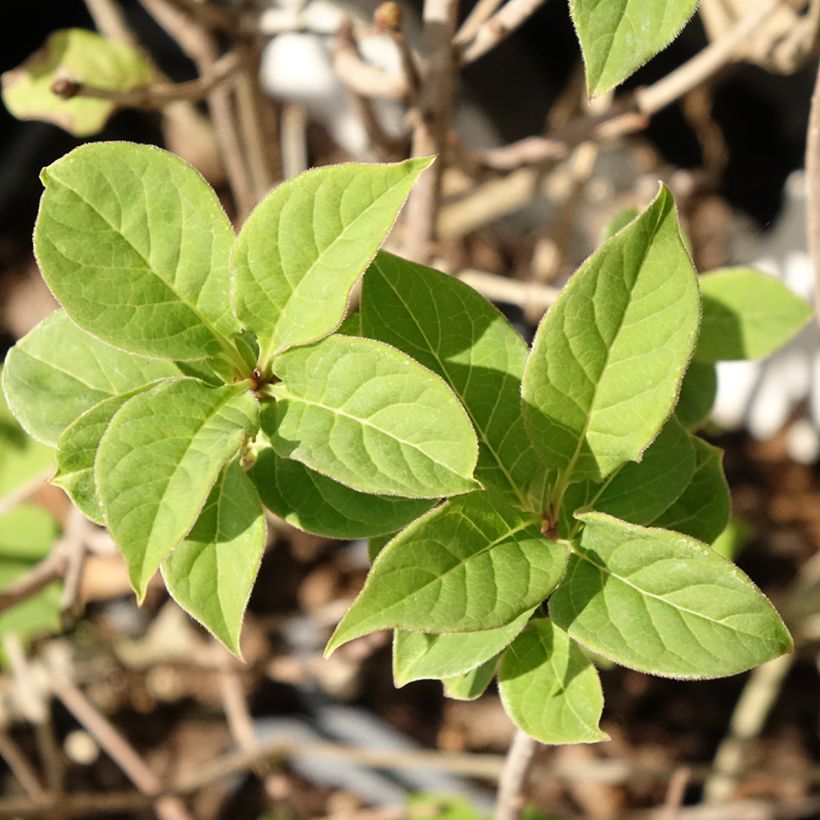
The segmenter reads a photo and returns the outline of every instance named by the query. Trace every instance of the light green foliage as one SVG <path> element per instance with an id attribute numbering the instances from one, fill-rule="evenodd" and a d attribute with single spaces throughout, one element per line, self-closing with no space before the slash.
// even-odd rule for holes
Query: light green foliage
<path id="1" fill-rule="evenodd" d="M 169 591 L 178 603 L 236 655 L 240 656 L 239 638 L 243 617 L 264 551 L 266 530 L 261 502 L 255 488 L 238 463 L 234 461 L 224 468 L 191 532 L 162 564 L 162 574 Z"/>
<path id="2" fill-rule="evenodd" d="M 699 341 L 695 355 L 699 362 L 711 363 L 721 360 L 754 359 L 768 356 L 783 345 L 808 322 L 812 315 L 811 307 L 796 295 L 778 278 L 748 268 L 728 268 L 703 275 L 700 280 L 703 297 L 703 314 Z"/>
<path id="3" fill-rule="evenodd" d="M 467 414 L 444 382 L 437 376 L 391 346 L 373 340 L 334 335 L 314 344 L 284 353 L 275 361 L 274 372 L 283 381 L 274 387 L 275 404 L 263 417 L 263 426 L 279 456 L 298 461 L 354 489 L 364 492 L 430 498 L 467 492 L 478 486 L 472 476 L 477 460 L 477 442 Z"/>
<path id="4" fill-rule="evenodd" d="M 471 288 L 449 276 L 386 253 L 379 253 L 364 278 L 361 303 L 362 329 L 365 335 L 392 344 L 440 375 L 464 403 L 479 437 L 480 451 L 477 476 L 484 485 L 518 495 L 540 466 L 525 431 L 520 410 L 520 385 L 527 354 L 526 344 L 502 314 Z"/>
<path id="5" fill-rule="evenodd" d="M 341 621 L 327 647 L 327 654 L 354 638 L 382 628 L 395 628 L 433 632 L 474 632 L 504 626 L 540 602 L 552 591 L 563 573 L 567 555 L 565 546 L 543 540 L 535 515 L 523 513 L 504 502 L 504 497 L 486 491 L 453 499 L 410 525 L 384 548 L 373 565 L 363 591 Z"/>
<path id="6" fill-rule="evenodd" d="M 428 820 L 433 817 L 437 820 L 487 820 L 484 816 L 477 812 L 466 799 L 452 795 L 429 793 L 420 793 L 408 797 L 407 816 L 408 820 Z"/>
<path id="7" fill-rule="evenodd" d="M 588 91 L 594 96 L 604 93 L 622 82 L 674 39 L 696 10 L 698 0 L 570 0 L 570 11 L 580 42 L 585 65 Z"/>
<path id="8" fill-rule="evenodd" d="M 608 738 L 598 727 L 603 707 L 603 694 L 595 667 L 566 633 L 548 619 L 537 619 L 514 641 L 504 655 L 499 675 L 499 689 L 506 711 L 521 729 L 544 743 L 557 744 L 600 741 Z"/>
<path id="9" fill-rule="evenodd" d="M 27 432 L 39 441 L 54 446 L 63 430 L 84 412 L 104 400 L 165 377 L 179 375 L 179 371 L 172 363 L 147 359 L 126 353 L 100 341 L 77 327 L 63 312 L 58 310 L 51 314 L 15 345 L 8 355 L 3 370 L 3 388 L 9 407 Z"/>
<path id="10" fill-rule="evenodd" d="M 373 495 L 356 491 L 315 471 L 296 461 L 278 456 L 270 447 L 262 450 L 249 473 L 266 507 L 285 521 L 307 532 L 334 538 L 358 538 L 392 533 L 414 520 L 430 508 L 432 501 Z"/>
<path id="11" fill-rule="evenodd" d="M 487 689 L 495 673 L 498 660 L 498 655 L 470 671 L 453 677 L 447 678 L 442 681 L 445 695 L 453 700 L 470 701 L 478 699 Z"/>
<path id="12" fill-rule="evenodd" d="M 428 157 L 391 165 L 369 166 L 350 164 L 313 170 L 283 184 L 267 196 L 246 221 L 232 253 L 232 267 L 235 275 L 233 295 L 238 318 L 259 335 L 263 363 L 289 347 L 311 343 L 332 332 L 342 321 L 350 291 L 388 233 L 415 180 L 432 162 Z"/>
<path id="13" fill-rule="evenodd" d="M 396 686 L 401 687 L 413 681 L 425 679 L 444 679 L 469 672 L 495 656 L 509 644 L 527 624 L 534 611 L 530 609 L 508 624 L 496 629 L 478 632 L 447 634 L 433 634 L 397 630 L 394 635 L 393 650 L 393 676 Z"/>
<path id="14" fill-rule="evenodd" d="M 153 147 L 121 143 L 98 143 L 79 147 L 41 172 L 45 187 L 34 235 L 35 252 L 45 280 L 72 319 L 84 329 L 117 346 L 139 354 L 185 360 L 215 355 L 229 346 L 225 338 L 239 329 L 230 311 L 228 259 L 234 232 L 212 189 L 193 168 L 174 155 Z"/>
<path id="15" fill-rule="evenodd" d="M 699 303 L 695 272 L 680 237 L 671 194 L 664 188 L 646 211 L 593 255 L 574 276 L 538 328 L 523 380 L 524 416 L 535 445 L 548 464 L 563 471 L 571 480 L 603 478 L 627 461 L 637 460 L 656 435 L 675 404 L 681 380 L 694 346 L 698 327 Z"/>
<path id="16" fill-rule="evenodd" d="M 31 570 L 34 565 L 48 554 L 57 536 L 57 524 L 53 517 L 42 508 L 24 504 L 0 516 L 0 589 L 4 588 Z M 25 644 L 39 635 L 57 630 L 60 624 L 59 617 L 60 591 L 59 583 L 53 583 L 32 597 L 0 614 L 0 637 L 8 633 L 13 634 Z M 4 655 L 0 649 L 0 659 Z"/>
<path id="17" fill-rule="evenodd" d="M 677 418 L 684 427 L 690 430 L 696 430 L 705 423 L 712 409 L 717 392 L 717 373 L 714 364 L 706 364 L 694 359 L 688 367 L 682 383 L 676 411 Z"/>
<path id="18" fill-rule="evenodd" d="M 257 402 L 241 385 L 215 389 L 193 379 L 180 379 L 165 383 L 131 398 L 115 415 L 102 436 L 94 467 L 99 497 L 108 527 L 126 558 L 131 582 L 139 598 L 143 598 L 148 582 L 161 563 L 188 532 L 196 520 L 224 464 L 237 456 L 243 441 L 257 432 Z"/>
<path id="19" fill-rule="evenodd" d="M 626 208 L 616 213 L 605 226 L 601 238 L 601 243 L 605 242 L 636 218 L 640 213 L 637 208 Z"/>
<path id="20" fill-rule="evenodd" d="M 550 615 L 573 639 L 624 666 L 662 676 L 693 679 L 736 674 L 787 652 L 793 647 L 790 636 L 771 604 L 742 572 L 699 541 L 667 531 L 631 525 L 597 512 L 579 516 L 585 525 L 580 541 L 574 546 L 565 578 L 550 600 Z"/>
<path id="21" fill-rule="evenodd" d="M 53 81 L 66 79 L 113 91 L 125 91 L 151 82 L 156 77 L 152 66 L 140 52 L 127 44 L 106 39 L 95 33 L 84 29 L 66 29 L 52 33 L 41 48 L 17 67 L 2 74 L 3 100 L 11 115 L 24 120 L 42 120 L 56 124 L 78 137 L 87 136 L 100 131 L 116 108 L 112 101 L 80 96 L 65 100 L 51 92 Z"/>
<path id="22" fill-rule="evenodd" d="M 601 689 L 589 653 L 661 675 L 700 677 L 733 674 L 790 649 L 790 637 L 769 603 L 744 575 L 707 546 L 726 528 L 730 503 L 719 451 L 690 434 L 705 418 L 714 394 L 714 366 L 692 359 L 700 316 L 700 291 L 666 188 L 586 262 L 545 317 L 530 352 L 502 315 L 470 288 L 448 276 L 377 250 L 426 160 L 382 166 L 343 166 L 311 172 L 279 187 L 253 213 L 238 239 L 206 183 L 179 159 L 144 145 L 102 144 L 81 147 L 47 169 L 35 245 L 46 279 L 66 306 L 19 342 L 10 355 L 2 379 L 11 410 L 34 436 L 58 447 L 58 482 L 89 517 L 106 523 L 123 553 L 139 598 L 160 566 L 171 595 L 233 652 L 239 654 L 241 623 L 266 541 L 262 504 L 295 526 L 330 537 L 370 538 L 370 577 L 328 643 L 328 651 L 377 629 L 395 629 L 395 682 L 438 678 L 451 698 L 475 698 L 485 690 L 498 666 L 503 703 L 517 724 L 546 743 L 600 741 Z M 737 327 L 763 326 L 730 287 L 722 302 L 738 314 Z M 351 289 L 367 265 L 359 312 L 342 321 Z M 806 309 L 792 303 L 777 331 L 784 340 Z M 10 447 L 0 414 L 0 456 Z M 749 330 L 745 353 L 758 344 L 759 330 Z M 30 463 L 45 464 L 42 449 Z"/>
<path id="23" fill-rule="evenodd" d="M 54 459 L 52 450 L 27 436 L 7 407 L 2 392 L 0 392 L 0 497 L 40 475 L 52 464 Z"/>

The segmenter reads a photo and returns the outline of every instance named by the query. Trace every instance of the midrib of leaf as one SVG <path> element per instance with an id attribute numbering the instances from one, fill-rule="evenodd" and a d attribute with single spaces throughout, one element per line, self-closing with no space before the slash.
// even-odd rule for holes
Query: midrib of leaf
<path id="1" fill-rule="evenodd" d="M 561 683 L 561 671 L 558 667 L 555 661 L 555 652 L 553 651 L 550 659 L 549 664 L 552 670 L 556 685 L 550 694 L 560 694 L 566 692 L 566 688 Z M 589 729 L 590 725 L 587 720 L 579 714 L 575 707 L 573 698 L 568 696 L 563 699 L 565 703 L 581 725 Z M 547 654 L 547 648 L 542 638 L 540 633 L 538 633 L 538 638 L 545 655 Z M 567 652 L 568 662 L 571 662 L 570 656 L 572 651 L 573 641 L 569 638 L 570 643 Z M 546 702 L 542 711 L 542 719 L 546 711 Z M 595 731 L 601 731 L 596 727 L 591 727 Z M 553 641 L 553 650 L 555 646 Z"/>
<path id="2" fill-rule="evenodd" d="M 393 191 L 400 184 L 397 182 L 388 188 L 364 210 L 357 215 L 351 222 L 346 224 L 340 234 L 334 238 L 332 242 L 323 249 L 302 276 L 293 288 L 289 297 L 281 308 L 277 322 L 277 327 L 292 300 L 296 298 L 306 281 L 314 270 L 337 243 L 343 240 L 348 232 L 385 197 Z M 277 346 L 273 338 L 268 346 L 264 349 L 260 357 L 261 369 L 269 367 L 273 357 L 285 351 L 291 345 L 280 342 Z M 277 248 L 281 246 L 281 237 L 283 226 L 281 211 L 277 230 Z M 290 283 L 280 253 L 279 255 L 280 265 L 286 280 Z M 378 248 L 376 248 L 371 256 L 364 265 L 364 270 L 376 255 Z M 316 194 L 312 199 L 313 212 L 313 219 L 315 222 L 315 214 Z M 343 189 L 340 204 L 345 192 L 351 187 L 350 181 Z M 300 342 L 300 346 L 310 344 L 314 339 Z M 314 240 L 317 233 L 313 230 Z M 275 329 L 272 336 L 276 336 Z M 259 280 L 254 277 L 260 286 Z"/>
<path id="3" fill-rule="evenodd" d="M 51 362 L 34 355 L 28 349 L 23 348 L 19 349 L 28 357 L 42 365 L 46 366 L 63 374 L 86 387 L 92 392 L 101 393 L 106 393 L 105 389 L 98 386 L 93 386 L 83 379 L 82 377 L 60 367 Z M 109 382 L 108 388 L 115 393 L 116 391 L 112 384 Z M 25 382 L 30 388 L 35 386 L 29 382 Z"/>
<path id="4" fill-rule="evenodd" d="M 224 469 L 219 479 L 219 486 L 217 502 L 217 513 L 215 534 L 211 541 L 211 545 L 216 549 L 218 545 L 219 534 L 222 533 L 223 502 L 224 496 L 225 480 Z M 219 571 L 218 548 L 216 557 L 216 576 L 217 598 L 219 602 L 219 618 L 225 631 L 230 634 L 230 629 L 224 617 L 224 602 L 222 596 L 222 586 L 218 582 Z"/>
<path id="5" fill-rule="evenodd" d="M 569 479 L 571 478 L 584 444 L 591 423 L 592 411 L 595 405 L 602 381 L 602 377 L 608 366 L 613 345 L 609 346 L 604 345 L 604 361 L 596 381 L 593 385 L 592 397 L 576 447 L 571 460 L 556 484 L 555 495 L 555 509 L 559 510 L 566 490 L 570 483 Z M 652 239 L 657 233 L 661 217 L 658 215 L 648 240 L 643 248 L 637 270 L 641 269 L 649 252 Z M 616 340 L 623 326 L 628 310 L 632 303 L 629 300 L 618 322 L 617 329 L 612 338 Z M 629 289 L 630 298 L 638 279 L 637 275 L 635 281 Z M 600 335 L 597 325 L 594 326 Z"/>
<path id="6" fill-rule="evenodd" d="M 752 637 L 757 637 L 754 633 L 744 632 L 733 627 L 728 627 L 723 620 L 716 619 L 667 600 L 661 596 L 643 589 L 610 569 L 597 563 L 586 554 L 578 551 L 571 543 L 570 547 L 575 555 L 595 567 L 604 574 L 610 576 L 636 591 L 642 596 L 653 599 L 675 610 L 695 617 L 708 623 L 718 625 L 726 629 Z M 710 654 L 714 654 L 701 644 L 702 648 Z M 647 609 L 647 616 L 652 620 Z M 664 644 L 665 650 L 670 651 Z M 741 613 L 731 613 L 736 615 Z"/>
<path id="7" fill-rule="evenodd" d="M 228 340 L 216 328 L 208 318 L 203 315 L 197 305 L 191 303 L 179 293 L 156 272 L 151 264 L 120 229 L 110 222 L 102 212 L 90 201 L 86 199 L 74 188 L 52 173 L 52 178 L 56 179 L 62 186 L 88 207 L 118 236 L 125 242 L 143 263 L 145 267 L 161 286 L 168 291 L 195 314 L 202 324 L 208 328 L 225 352 L 229 354 L 233 360 L 237 361 L 237 354 Z M 175 284 L 178 273 L 178 268 L 175 268 Z M 110 182 L 106 179 L 110 187 Z"/>
<path id="8" fill-rule="evenodd" d="M 607 33 L 607 38 L 606 57 L 599 73 L 598 82 L 605 74 L 612 58 L 613 46 L 617 32 L 623 21 L 627 11 L 628 0 L 622 0 L 617 22 Z"/>
<path id="9" fill-rule="evenodd" d="M 403 445 L 410 447 L 450 474 L 462 478 L 459 474 L 455 472 L 445 464 L 437 460 L 431 455 L 422 450 L 420 446 L 401 438 L 392 432 L 388 432 L 367 420 L 345 412 L 340 409 L 329 406 L 317 401 L 296 396 L 285 389 L 275 390 L 277 399 L 281 398 L 326 410 L 335 416 L 341 416 L 371 429 Z M 412 402 L 403 403 L 414 406 Z"/>
<path id="10" fill-rule="evenodd" d="M 193 448 L 194 441 L 202 430 L 224 406 L 241 394 L 241 390 L 235 389 L 228 394 L 227 398 L 214 408 L 191 435 L 183 453 L 179 457 L 176 465 L 167 478 L 162 484 L 161 498 L 164 499 L 168 486 L 172 480 L 178 473 L 182 463 Z M 152 542 L 157 522 L 157 516 L 154 514 L 152 524 L 146 544 Z M 195 518 L 191 525 L 192 528 L 196 522 Z M 181 541 L 187 536 L 183 535 Z"/>
<path id="11" fill-rule="evenodd" d="M 529 506 L 529 502 L 512 477 L 510 473 L 502 462 L 498 453 L 479 426 L 472 410 L 465 402 L 461 402 L 469 416 L 473 427 L 513 489 L 520 503 L 525 509 Z M 446 375 L 447 382 L 452 390 L 457 393 L 456 387 L 451 377 L 445 362 L 440 358 L 436 349 L 427 335 L 423 327 L 419 324 L 413 311 L 386 276 L 382 278 L 402 303 L 427 344 L 430 351 L 442 370 Z M 491 423 L 497 409 L 500 396 L 497 396 L 492 411 L 488 420 L 488 425 Z M 441 323 L 438 314 L 438 307 L 433 299 L 433 306 L 436 311 L 437 321 L 441 328 Z M 472 368 L 469 369 L 467 382 L 464 386 L 464 393 L 466 394 Z"/>

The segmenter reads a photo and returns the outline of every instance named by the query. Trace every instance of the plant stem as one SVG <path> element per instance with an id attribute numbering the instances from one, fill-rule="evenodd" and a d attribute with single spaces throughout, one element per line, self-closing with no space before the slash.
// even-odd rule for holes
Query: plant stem
<path id="1" fill-rule="evenodd" d="M 516 733 L 509 748 L 499 783 L 495 820 L 519 820 L 524 803 L 524 790 L 527 778 L 536 748 L 536 741 L 520 729 Z"/>

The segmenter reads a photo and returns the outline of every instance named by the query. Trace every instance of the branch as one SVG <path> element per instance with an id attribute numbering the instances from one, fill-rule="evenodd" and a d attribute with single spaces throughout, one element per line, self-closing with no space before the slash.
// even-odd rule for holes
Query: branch
<path id="1" fill-rule="evenodd" d="M 51 478 L 54 472 L 54 466 L 52 464 L 31 479 L 0 498 L 0 515 L 4 514 L 16 506 L 24 501 L 40 488 L 42 484 Z"/>
<path id="2" fill-rule="evenodd" d="M 346 87 L 359 96 L 367 98 L 376 98 L 400 101 L 407 99 L 409 89 L 405 78 L 400 75 L 389 73 L 365 61 L 361 56 L 352 35 L 352 28 L 348 20 L 338 32 L 332 57 L 333 65 L 337 76 Z"/>
<path id="3" fill-rule="evenodd" d="M 495 820 L 519 820 L 524 804 L 524 790 L 536 748 L 536 741 L 518 728 L 509 749 L 499 783 Z"/>
<path id="4" fill-rule="evenodd" d="M 231 10 L 223 6 L 219 6 L 206 0 L 171 0 L 171 2 L 206 27 L 231 33 L 237 32 L 240 27 L 240 17 Z"/>
<path id="5" fill-rule="evenodd" d="M 546 0 L 510 0 L 488 20 L 481 25 L 475 33 L 474 37 L 461 49 L 460 62 L 462 66 L 472 63 L 494 48 L 505 39 L 535 13 L 543 4 Z"/>
<path id="6" fill-rule="evenodd" d="M 54 544 L 51 551 L 46 557 L 36 564 L 25 574 L 0 591 L 0 613 L 32 597 L 50 585 L 63 577 L 68 561 L 68 557 L 65 550 L 59 541 Z"/>
<path id="7" fill-rule="evenodd" d="M 228 53 L 216 60 L 204 74 L 195 80 L 179 83 L 159 83 L 137 87 L 125 91 L 101 88 L 65 77 L 56 79 L 51 86 L 51 91 L 60 98 L 66 100 L 79 96 L 109 101 L 121 107 L 130 107 L 148 109 L 158 109 L 179 101 L 195 101 L 203 98 L 223 84 L 237 72 L 242 64 L 237 53 Z"/>
<path id="8" fill-rule="evenodd" d="M 454 44 L 460 46 L 465 44 L 474 37 L 479 28 L 489 19 L 501 4 L 504 0 L 479 0 L 467 16 L 455 35 L 453 39 Z"/>
<path id="9" fill-rule="evenodd" d="M 560 289 L 532 282 L 513 279 L 477 270 L 465 269 L 456 274 L 456 278 L 464 282 L 480 293 L 489 300 L 518 306 L 523 310 L 539 311 L 543 314 L 555 301 L 560 293 Z"/>

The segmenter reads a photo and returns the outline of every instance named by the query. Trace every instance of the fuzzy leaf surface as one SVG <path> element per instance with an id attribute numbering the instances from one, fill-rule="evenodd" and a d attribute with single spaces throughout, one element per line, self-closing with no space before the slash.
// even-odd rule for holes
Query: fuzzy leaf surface
<path id="1" fill-rule="evenodd" d="M 282 519 L 305 531 L 332 538 L 358 538 L 382 535 L 396 531 L 417 518 L 432 506 L 432 501 L 373 495 L 359 492 L 321 474 L 294 460 L 281 458 L 269 447 L 259 453 L 255 463 L 248 474 L 255 485 L 265 506 Z"/>
<path id="2" fill-rule="evenodd" d="M 540 518 L 509 506 L 504 496 L 487 491 L 454 499 L 431 511 L 405 529 L 382 550 L 373 565 L 364 588 L 338 626 L 327 647 L 328 654 L 346 642 L 379 629 L 388 628 L 434 632 L 477 632 L 505 626 L 544 600 L 558 582 L 564 570 L 567 555 L 565 546 L 546 540 L 540 531 Z"/>
<path id="3" fill-rule="evenodd" d="M 700 336 L 695 355 L 699 362 L 712 363 L 723 360 L 757 359 L 767 356 L 781 347 L 807 323 L 812 315 L 812 308 L 806 301 L 800 298 L 779 279 L 756 270 L 744 268 L 728 268 L 703 275 L 700 280 L 703 297 L 703 313 Z"/>
<path id="4" fill-rule="evenodd" d="M 576 479 L 601 480 L 627 461 L 637 461 L 659 431 L 676 402 L 680 384 L 695 343 L 701 305 L 695 272 L 681 239 L 671 193 L 664 187 L 644 213 L 611 239 L 578 270 L 539 326 L 523 377 L 523 411 L 531 439 L 547 464 Z"/>
<path id="5" fill-rule="evenodd" d="M 80 329 L 59 309 L 42 321 L 15 345 L 8 354 L 3 372 L 3 387 L 9 407 L 27 432 L 41 442 L 55 446 L 63 430 L 80 415 L 103 400 L 166 377 L 179 376 L 179 370 L 170 362 L 141 358 L 110 346 Z"/>
<path id="6" fill-rule="evenodd" d="M 478 443 L 466 412 L 442 379 L 391 346 L 373 340 L 334 335 L 312 345 L 288 351 L 276 360 L 274 372 L 282 381 L 274 387 L 275 403 L 263 413 L 263 427 L 274 449 L 282 458 L 291 458 L 360 492 L 403 496 L 413 498 L 433 498 L 467 492 L 478 487 L 472 476 L 478 456 Z"/>
<path id="7" fill-rule="evenodd" d="M 697 8 L 697 0 L 570 0 L 570 11 L 581 46 L 586 72 L 587 87 L 592 97 L 601 94 L 621 83 L 651 58 L 666 47 L 676 37 Z"/>
<path id="8" fill-rule="evenodd" d="M 128 44 L 107 39 L 89 30 L 74 28 L 53 32 L 42 46 L 17 67 L 2 75 L 3 101 L 12 115 L 21 120 L 40 120 L 52 123 L 79 137 L 88 136 L 101 130 L 115 109 L 113 101 L 79 95 L 67 100 L 56 95 L 50 90 L 55 80 L 66 79 L 113 91 L 124 91 L 152 82 L 155 78 L 154 69 L 142 53 Z"/>
<path id="9" fill-rule="evenodd" d="M 100 443 L 94 467 L 99 498 L 109 530 L 125 556 L 132 585 L 141 601 L 150 579 L 161 563 L 187 534 L 197 519 L 224 464 L 236 457 L 245 438 L 256 433 L 258 404 L 243 384 L 216 389 L 192 379 L 178 379 L 158 386 L 131 398 L 115 415 L 106 430 Z"/>
<path id="10" fill-rule="evenodd" d="M 478 699 L 486 690 L 494 677 L 498 661 L 498 655 L 468 672 L 442 680 L 445 696 L 451 699 L 465 701 L 472 701 Z"/>
<path id="11" fill-rule="evenodd" d="M 520 497 L 541 466 L 526 433 L 520 411 L 521 379 L 527 354 L 526 344 L 501 313 L 472 288 L 445 274 L 381 251 L 363 278 L 361 305 L 362 328 L 365 335 L 391 344 L 431 369 L 445 380 L 467 409 L 479 438 L 480 452 L 476 476 L 484 484 Z"/>
<path id="12" fill-rule="evenodd" d="M 122 349 L 149 356 L 182 360 L 201 359 L 228 349 L 227 339 L 239 329 L 230 311 L 228 260 L 234 232 L 213 190 L 193 168 L 173 154 L 152 146 L 113 142 L 81 145 L 42 171 L 44 190 L 34 234 L 35 253 L 45 280 L 70 317 L 85 330 Z"/>
<path id="13" fill-rule="evenodd" d="M 722 466 L 723 452 L 699 438 L 693 437 L 696 461 L 695 470 L 689 483 L 680 496 L 659 516 L 651 522 L 652 526 L 679 532 L 710 544 L 723 532 L 731 517 L 731 497 Z"/>
<path id="14" fill-rule="evenodd" d="M 352 286 L 361 275 L 392 227 L 417 177 L 429 166 L 432 160 L 424 157 L 395 164 L 346 164 L 315 169 L 281 184 L 258 205 L 243 226 L 232 254 L 233 298 L 238 318 L 258 334 L 263 362 L 290 347 L 311 343 L 331 333 L 342 321 Z"/>
<path id="15" fill-rule="evenodd" d="M 240 635 L 243 617 L 265 548 L 266 529 L 261 502 L 255 488 L 236 460 L 224 467 L 199 517 L 188 535 L 162 564 L 162 574 L 169 592 L 181 607 L 204 626 L 235 655 L 241 658 Z"/>
<path id="16" fill-rule="evenodd" d="M 684 679 L 715 678 L 739 673 L 792 650 L 791 636 L 769 601 L 741 571 L 701 542 L 670 531 L 635 526 L 600 513 L 587 513 L 578 517 L 586 524 L 579 543 L 574 546 L 565 578 L 550 600 L 550 614 L 556 623 L 578 642 L 624 666 L 652 674 Z"/>
<path id="17" fill-rule="evenodd" d="M 600 730 L 599 723 L 603 708 L 603 695 L 597 671 L 591 662 L 565 632 L 548 619 L 533 620 L 504 654 L 499 672 L 499 690 L 504 707 L 511 719 L 525 732 L 543 743 L 552 744 L 587 743 L 607 740 L 607 735 Z"/>
<path id="18" fill-rule="evenodd" d="M 524 613 L 509 624 L 496 629 L 479 632 L 445 634 L 434 634 L 397 630 L 394 635 L 393 648 L 393 675 L 395 686 L 401 687 L 413 681 L 425 679 L 441 679 L 467 673 L 498 654 L 520 633 L 533 613 L 534 609 Z"/>

